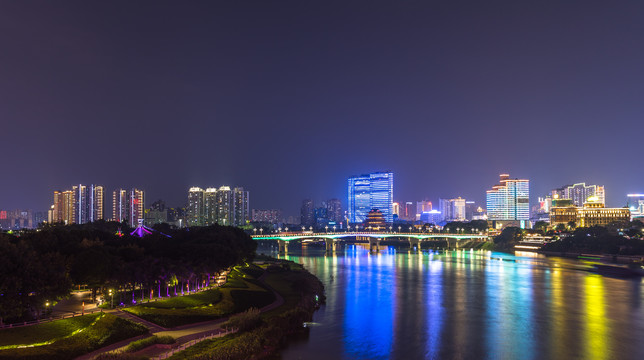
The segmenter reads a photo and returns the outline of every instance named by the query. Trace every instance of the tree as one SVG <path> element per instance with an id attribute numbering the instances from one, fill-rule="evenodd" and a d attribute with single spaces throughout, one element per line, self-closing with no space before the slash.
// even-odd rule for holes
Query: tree
<path id="1" fill-rule="evenodd" d="M 501 234 L 494 238 L 494 243 L 497 244 L 506 245 L 518 242 L 522 240 L 523 234 L 522 229 L 515 227 L 507 227 L 502 230 Z"/>
<path id="2" fill-rule="evenodd" d="M 537 221 L 533 227 L 533 229 L 539 231 L 543 234 L 547 231 L 548 225 L 548 223 L 544 221 Z"/>

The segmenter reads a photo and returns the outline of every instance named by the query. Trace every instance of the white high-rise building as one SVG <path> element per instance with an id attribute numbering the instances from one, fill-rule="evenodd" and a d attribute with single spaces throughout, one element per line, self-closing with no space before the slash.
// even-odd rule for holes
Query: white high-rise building
<path id="1" fill-rule="evenodd" d="M 458 221 L 466 221 L 466 200 L 460 197 L 453 199 L 440 199 L 439 203 L 440 209 L 442 216 L 442 220 L 447 222 Z"/>
<path id="2" fill-rule="evenodd" d="M 489 220 L 516 221 L 520 221 L 523 226 L 525 221 L 528 221 L 530 217 L 529 196 L 529 180 L 525 179 L 510 179 L 509 174 L 501 174 L 499 184 L 493 186 L 491 190 L 487 190 L 486 194 L 487 214 Z"/>

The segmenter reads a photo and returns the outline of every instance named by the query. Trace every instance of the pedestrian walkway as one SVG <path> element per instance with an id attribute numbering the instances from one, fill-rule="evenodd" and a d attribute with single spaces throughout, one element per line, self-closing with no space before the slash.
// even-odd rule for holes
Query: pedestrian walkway
<path id="1" fill-rule="evenodd" d="M 154 335 L 161 336 L 171 336 L 177 340 L 177 346 L 184 349 L 199 342 L 194 340 L 203 339 L 207 337 L 214 337 L 227 330 L 221 329 L 221 324 L 228 321 L 229 317 L 193 324 L 185 325 L 170 329 L 167 329 L 140 318 L 132 314 L 117 309 L 106 311 L 112 314 L 145 326 L 150 329 L 150 334 L 128 339 L 97 350 L 91 353 L 75 358 L 78 360 L 88 360 L 100 354 L 108 352 L 118 352 L 125 351 L 125 349 L 131 342 Z M 270 311 L 284 304 L 284 298 L 277 292 L 264 282 L 266 272 L 257 279 L 275 295 L 274 302 L 260 309 L 260 313 Z M 146 353 L 147 356 L 157 356 L 168 352 L 164 349 L 160 349 L 150 354 Z M 187 346 L 185 344 L 193 344 Z"/>

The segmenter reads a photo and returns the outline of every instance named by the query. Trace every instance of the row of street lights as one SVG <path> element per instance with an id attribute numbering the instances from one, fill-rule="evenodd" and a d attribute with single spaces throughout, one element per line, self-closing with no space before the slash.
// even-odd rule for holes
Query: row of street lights
<path id="1" fill-rule="evenodd" d="M 373 227 L 369 226 L 362 229 L 365 231 L 370 231 L 374 230 L 376 231 L 380 231 L 380 226 Z M 467 229 L 465 228 L 456 228 L 456 233 L 464 234 Z M 471 231 L 472 235 L 477 233 L 482 234 L 483 230 L 473 228 Z M 435 228 L 430 228 L 426 230 L 424 228 L 418 232 L 426 232 L 433 233 Z M 416 228 L 412 226 L 409 227 L 409 232 L 413 232 Z M 346 229 L 346 232 L 351 232 L 351 227 L 349 224 Z M 281 233 L 282 232 L 282 228 L 280 227 L 274 232 Z M 304 226 L 301 226 L 302 232 L 304 232 L 308 229 Z M 392 226 L 388 226 L 389 232 L 394 232 Z M 325 228 L 325 232 L 328 232 L 330 226 L 326 225 Z M 402 232 L 402 226 L 398 226 L 398 232 Z M 355 231 L 359 231 L 359 226 L 355 225 Z M 255 235 L 257 234 L 258 228 L 253 229 Z M 259 228 L 260 234 L 263 234 L 263 228 Z M 336 227 L 335 224 L 332 228 L 335 233 L 336 231 Z M 283 231 L 288 232 L 289 228 L 285 227 Z M 313 231 L 313 227 L 308 227 L 309 231 Z M 445 229 L 446 230 L 442 232 L 446 234 L 449 229 Z M 387 230 L 386 226 L 383 230 Z M 440 229 L 437 233 L 441 233 Z M 484 231 L 487 232 L 487 229 Z"/>

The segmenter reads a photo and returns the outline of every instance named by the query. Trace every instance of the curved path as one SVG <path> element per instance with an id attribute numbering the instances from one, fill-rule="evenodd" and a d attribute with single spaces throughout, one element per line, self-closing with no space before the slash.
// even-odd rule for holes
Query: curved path
<path id="1" fill-rule="evenodd" d="M 150 329 L 150 334 L 147 334 L 125 340 L 99 349 L 76 358 L 78 360 L 88 360 L 100 354 L 113 351 L 122 351 L 133 341 L 148 337 L 152 335 L 163 336 L 171 336 L 176 339 L 178 345 L 182 345 L 188 342 L 211 334 L 224 332 L 220 325 L 228 320 L 230 316 L 209 321 L 192 324 L 188 324 L 170 329 L 167 329 L 126 312 L 117 309 L 106 311 L 106 312 L 140 324 Z M 260 309 L 260 313 L 270 311 L 284 304 L 284 298 L 276 291 L 263 281 L 266 271 L 258 279 L 261 283 L 275 295 L 275 301 L 272 303 Z M 159 354 L 150 353 L 146 353 L 146 356 L 154 356 Z M 168 350 L 164 349 L 159 349 L 158 353 L 162 353 Z"/>

